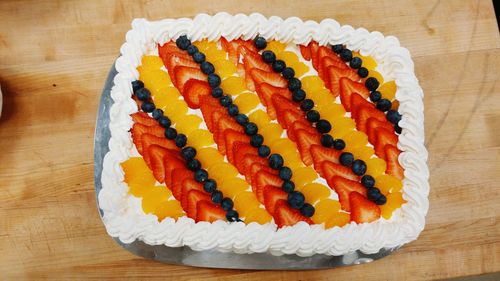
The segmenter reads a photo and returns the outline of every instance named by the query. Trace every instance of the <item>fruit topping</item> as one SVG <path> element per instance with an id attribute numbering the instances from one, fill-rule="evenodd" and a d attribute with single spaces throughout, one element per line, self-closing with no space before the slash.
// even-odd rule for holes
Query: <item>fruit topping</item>
<path id="1" fill-rule="evenodd" d="M 280 200 L 276 203 L 275 210 L 274 219 L 278 227 L 291 226 L 301 221 L 303 221 L 309 224 L 312 224 L 312 220 L 307 217 L 302 215 L 300 211 L 296 209 L 290 207 L 285 200 Z"/>
<path id="2" fill-rule="evenodd" d="M 342 177 L 334 176 L 329 179 L 327 179 L 329 186 L 334 188 L 339 197 L 339 200 L 341 204 L 342 210 L 347 211 L 351 210 L 350 206 L 349 195 L 352 192 L 358 192 L 361 196 L 366 196 L 366 188 L 362 185 L 356 181 L 350 180 Z"/>
<path id="3" fill-rule="evenodd" d="M 357 223 L 369 223 L 374 221 L 380 218 L 381 212 L 379 207 L 375 204 L 365 198 L 364 196 L 357 192 L 351 192 L 349 195 L 349 200 L 351 208 L 351 220 Z"/>

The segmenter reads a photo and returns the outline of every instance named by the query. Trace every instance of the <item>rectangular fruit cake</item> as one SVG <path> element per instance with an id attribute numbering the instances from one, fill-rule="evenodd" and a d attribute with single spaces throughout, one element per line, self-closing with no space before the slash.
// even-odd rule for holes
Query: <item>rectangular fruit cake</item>
<path id="1" fill-rule="evenodd" d="M 424 227 L 428 204 L 428 180 L 427 153 L 424 142 L 423 92 L 414 73 L 414 66 L 409 53 L 396 38 L 338 23 L 331 19 L 314 22 L 295 18 L 264 17 L 260 14 L 242 15 L 219 13 L 213 16 L 201 13 L 192 19 L 134 20 L 115 65 L 117 70 L 111 95 L 109 152 L 105 156 L 102 177 L 102 189 L 98 196 L 107 232 L 127 244 L 139 239 L 147 244 L 173 247 L 188 246 L 195 250 L 215 249 L 226 252 L 312 255 L 316 254 L 341 255 L 357 250 L 373 254 L 383 248 L 399 246 L 416 239 Z"/>

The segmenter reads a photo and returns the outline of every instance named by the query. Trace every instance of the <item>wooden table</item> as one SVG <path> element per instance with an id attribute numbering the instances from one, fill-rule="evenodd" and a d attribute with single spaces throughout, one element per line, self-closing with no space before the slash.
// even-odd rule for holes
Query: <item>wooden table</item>
<path id="1" fill-rule="evenodd" d="M 148 1 L 143 2 L 94 1 L 0 1 L 0 81 L 4 95 L 4 105 L 0 125 L 0 279 L 88 278 L 187 279 L 304 280 L 308 279 L 365 280 L 423 280 L 482 274 L 500 270 L 500 87 L 499 83 L 500 42 L 492 1 L 387 1 L 366 3 L 362 1 L 273 1 L 269 4 L 262 2 L 183 1 L 173 2 Z M 394 35 L 412 52 L 418 77 L 425 92 L 426 143 L 430 153 L 429 164 L 431 172 L 430 208 L 425 229 L 419 239 L 389 257 L 367 265 L 318 271 L 270 272 L 203 269 L 167 265 L 139 258 L 120 248 L 106 233 L 97 213 L 93 181 L 93 136 L 97 107 L 104 81 L 133 18 L 191 17 L 200 12 L 214 13 L 218 11 L 250 13 L 257 10 L 265 15 L 294 16 L 316 20 L 331 17 L 342 23 Z"/>

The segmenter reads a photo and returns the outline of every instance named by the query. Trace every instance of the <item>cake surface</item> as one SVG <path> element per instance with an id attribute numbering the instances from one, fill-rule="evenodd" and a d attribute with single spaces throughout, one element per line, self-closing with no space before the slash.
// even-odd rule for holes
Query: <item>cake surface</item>
<path id="1" fill-rule="evenodd" d="M 351 27 L 327 18 L 319 23 L 292 18 L 265 17 L 259 14 L 233 16 L 220 12 L 213 16 L 201 14 L 192 19 L 168 19 L 152 22 L 142 19 L 134 20 L 116 63 L 117 73 L 111 93 L 114 103 L 110 110 L 110 150 L 104 160 L 99 204 L 104 213 L 103 220 L 110 235 L 128 244 L 137 239 L 151 245 L 188 246 L 195 250 L 214 249 L 239 253 L 269 252 L 276 255 L 289 254 L 308 256 L 315 254 L 340 255 L 357 250 L 372 254 L 383 248 L 401 245 L 416 239 L 424 227 L 428 204 L 428 183 L 427 152 L 424 146 L 423 97 L 409 53 L 394 37 Z"/>

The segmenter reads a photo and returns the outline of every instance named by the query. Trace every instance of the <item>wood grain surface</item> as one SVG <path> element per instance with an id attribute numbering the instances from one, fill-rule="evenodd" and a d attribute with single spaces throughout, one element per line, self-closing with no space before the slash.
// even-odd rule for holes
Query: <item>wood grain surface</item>
<path id="1" fill-rule="evenodd" d="M 0 280 L 37 279 L 115 279 L 235 280 L 428 280 L 480 274 L 500 271 L 500 112 L 500 40 L 492 2 L 488 0 L 468 1 L 263 1 L 96 1 L 4 1 L 0 1 L 0 82 L 4 96 L 4 105 L 0 123 Z M 251 13 L 257 11 L 267 16 L 276 15 L 283 17 L 298 16 L 304 19 L 320 20 L 329 17 L 342 23 L 397 36 L 413 55 L 417 76 L 425 93 L 426 143 L 430 153 L 429 163 L 431 174 L 430 208 L 425 229 L 419 239 L 384 259 L 365 265 L 317 271 L 255 271 L 202 269 L 162 264 L 137 257 L 120 248 L 106 233 L 96 208 L 93 180 L 93 138 L 97 108 L 103 84 L 133 18 L 142 17 L 157 19 L 172 17 L 191 17 L 201 12 L 214 13 L 219 11 Z"/>

